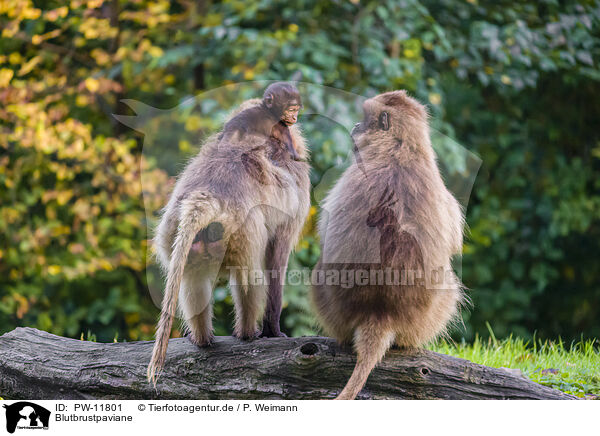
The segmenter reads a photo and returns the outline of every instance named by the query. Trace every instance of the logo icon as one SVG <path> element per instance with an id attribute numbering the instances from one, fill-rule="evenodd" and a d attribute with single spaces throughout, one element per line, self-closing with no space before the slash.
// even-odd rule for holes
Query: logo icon
<path id="1" fill-rule="evenodd" d="M 34 403 L 22 401 L 8 405 L 2 405 L 6 410 L 6 428 L 9 433 L 14 433 L 17 428 L 22 429 L 48 429 L 50 415 L 50 411 Z"/>

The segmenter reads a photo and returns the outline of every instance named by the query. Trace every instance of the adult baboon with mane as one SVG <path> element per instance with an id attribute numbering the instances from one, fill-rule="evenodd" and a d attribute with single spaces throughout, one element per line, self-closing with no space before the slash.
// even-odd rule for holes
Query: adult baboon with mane
<path id="1" fill-rule="evenodd" d="M 439 172 L 429 136 L 428 118 L 425 108 L 402 90 L 382 94 L 368 100 L 363 105 L 364 119 L 354 127 L 351 135 L 361 160 L 361 168 L 354 162 L 344 173 L 325 199 L 319 229 L 322 246 L 322 256 L 314 271 L 313 302 L 321 322 L 328 334 L 345 343 L 353 342 L 358 357 L 354 372 L 338 399 L 354 399 L 363 387 L 369 374 L 393 343 L 403 347 L 418 347 L 443 334 L 450 320 L 454 317 L 463 298 L 462 285 L 452 270 L 450 257 L 461 252 L 463 237 L 463 215 L 459 204 L 445 186 Z M 351 287 L 316 279 L 318 274 L 326 275 L 334 271 L 341 277 L 366 271 L 369 280 L 354 280 Z"/>

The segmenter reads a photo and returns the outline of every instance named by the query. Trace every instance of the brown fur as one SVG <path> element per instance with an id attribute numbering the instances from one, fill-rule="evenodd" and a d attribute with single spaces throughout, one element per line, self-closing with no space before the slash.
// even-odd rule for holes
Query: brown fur
<path id="1" fill-rule="evenodd" d="M 230 143 L 236 137 L 242 140 L 248 135 L 255 135 L 267 137 L 289 152 L 294 160 L 302 160 L 299 155 L 289 127 L 296 123 L 298 112 L 302 108 L 301 98 L 297 89 L 292 85 L 282 82 L 278 82 L 268 86 L 264 93 L 263 99 L 258 104 L 242 109 L 226 123 L 220 136 Z"/>
<path id="2" fill-rule="evenodd" d="M 295 160 L 267 135 L 249 129 L 250 133 L 240 137 L 215 135 L 208 139 L 197 156 L 191 160 L 179 178 L 157 228 L 154 244 L 157 257 L 167 276 L 167 283 L 152 358 L 146 375 L 154 384 L 164 363 L 174 315 L 178 305 L 192 341 L 200 346 L 209 345 L 213 339 L 211 293 L 218 276 L 228 276 L 235 304 L 236 316 L 234 335 L 243 339 L 257 336 L 257 322 L 268 296 L 269 305 L 265 314 L 266 336 L 279 336 L 279 314 L 281 310 L 281 287 L 250 283 L 249 271 L 263 271 L 270 268 L 285 271 L 289 254 L 296 242 L 309 209 L 309 165 L 305 162 Z M 306 161 L 307 150 L 298 125 L 287 127 L 301 158 Z M 261 100 L 255 99 L 244 103 L 232 117 L 263 104 Z M 278 247 L 277 256 L 270 255 L 267 250 L 274 246 Z"/>
<path id="3" fill-rule="evenodd" d="M 417 279 L 397 285 L 373 282 L 348 288 L 324 284 L 313 285 L 312 299 L 320 321 L 328 333 L 342 342 L 353 342 L 358 355 L 356 368 L 338 399 L 353 399 L 362 389 L 370 372 L 393 343 L 403 347 L 419 347 L 444 333 L 447 325 L 456 314 L 463 297 L 462 285 L 451 269 L 450 258 L 462 250 L 463 216 L 459 204 L 446 188 L 440 175 L 431 145 L 425 108 L 401 90 L 378 95 L 364 103 L 364 120 L 354 128 L 352 136 L 361 159 L 364 171 L 354 163 L 344 173 L 328 195 L 323 206 L 328 218 L 323 214 L 319 224 L 322 246 L 322 256 L 314 272 L 331 270 L 344 271 L 364 269 L 369 272 L 389 268 L 399 271 L 417 271 Z M 442 267 L 447 277 L 442 286 L 432 286 L 432 271 Z M 364 259 L 366 255 L 367 263 L 352 259 Z"/>

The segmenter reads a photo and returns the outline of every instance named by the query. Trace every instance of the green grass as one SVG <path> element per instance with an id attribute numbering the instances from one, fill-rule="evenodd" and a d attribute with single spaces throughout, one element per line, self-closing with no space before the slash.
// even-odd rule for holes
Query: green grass
<path id="1" fill-rule="evenodd" d="M 477 337 L 473 343 L 456 343 L 445 341 L 441 341 L 429 347 L 433 351 L 465 359 L 487 366 L 519 369 L 531 380 L 576 396 L 591 399 L 600 399 L 600 351 L 598 342 L 594 340 L 583 341 L 566 346 L 561 340 L 555 341 L 546 341 L 534 340 L 530 342 L 520 338 L 515 338 L 511 336 L 506 339 L 498 340 L 492 335 L 487 341 Z"/>

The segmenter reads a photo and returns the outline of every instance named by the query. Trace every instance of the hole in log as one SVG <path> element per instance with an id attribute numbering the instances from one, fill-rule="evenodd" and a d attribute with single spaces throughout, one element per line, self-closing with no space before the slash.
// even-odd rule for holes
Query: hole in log
<path id="1" fill-rule="evenodd" d="M 428 368 L 423 367 L 423 368 L 420 369 L 421 374 L 425 376 L 429 374 L 429 372 L 430 372 Z"/>
<path id="2" fill-rule="evenodd" d="M 307 343 L 303 345 L 302 345 L 300 349 L 301 353 L 305 355 L 313 355 L 317 353 L 318 352 L 318 348 L 316 344 L 314 343 Z"/>

